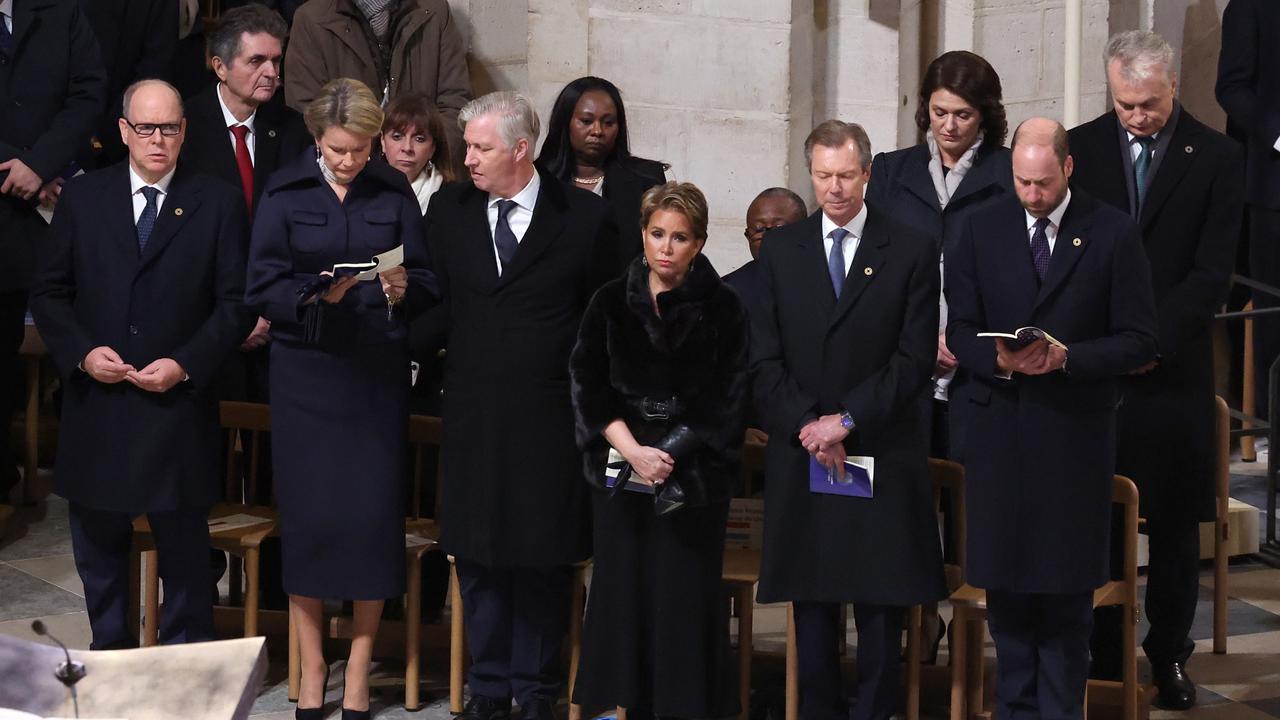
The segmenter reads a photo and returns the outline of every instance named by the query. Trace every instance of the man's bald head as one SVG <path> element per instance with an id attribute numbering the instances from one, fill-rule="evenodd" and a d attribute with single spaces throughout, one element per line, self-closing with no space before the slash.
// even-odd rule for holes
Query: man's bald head
<path id="1" fill-rule="evenodd" d="M 1069 179 L 1073 169 L 1073 161 L 1069 154 L 1067 134 L 1061 123 L 1047 118 L 1032 118 L 1020 124 L 1014 134 L 1012 144 L 1012 165 L 1015 190 L 1021 203 L 1028 213 L 1037 218 L 1047 216 L 1060 205 L 1067 194 Z"/>
<path id="2" fill-rule="evenodd" d="M 122 141 L 128 149 L 131 167 L 147 184 L 154 184 L 175 168 L 185 134 L 186 124 L 180 95 L 172 85 L 160 80 L 142 80 L 131 85 L 124 93 L 123 115 L 118 122 Z"/>
<path id="3" fill-rule="evenodd" d="M 130 112 L 135 96 L 140 96 L 150 102 L 175 102 L 179 117 L 184 113 L 183 103 L 179 92 L 172 84 L 160 79 L 143 79 L 132 84 L 123 92 L 122 115 L 127 118 L 131 117 Z"/>

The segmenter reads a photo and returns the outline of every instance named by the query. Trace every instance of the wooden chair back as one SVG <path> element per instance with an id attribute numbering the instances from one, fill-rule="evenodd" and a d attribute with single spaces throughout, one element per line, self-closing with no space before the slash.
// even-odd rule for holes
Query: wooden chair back
<path id="1" fill-rule="evenodd" d="M 965 481 L 963 466 L 953 461 L 934 458 L 928 458 L 929 473 L 932 483 L 935 514 L 941 513 L 941 502 L 944 495 L 948 498 L 951 511 L 950 535 L 948 539 L 954 551 L 955 563 L 949 563 L 946 570 L 951 591 L 963 583 L 964 571 L 966 564 L 966 526 L 964 485 Z"/>
<path id="2" fill-rule="evenodd" d="M 436 457 L 435 513 L 439 513 L 443 484 L 443 472 L 442 455 L 439 451 L 443 443 L 443 428 L 441 419 L 433 416 L 410 415 L 408 437 L 413 457 L 413 463 L 411 481 L 411 497 L 410 516 L 414 519 L 423 519 L 421 511 L 422 489 L 426 458 L 426 448 L 431 447 L 437 448 Z"/>
<path id="3" fill-rule="evenodd" d="M 221 401 L 220 406 L 220 426 L 226 434 L 226 497 L 229 502 L 235 502 L 243 496 L 245 504 L 253 505 L 257 494 L 257 487 L 260 470 L 264 463 L 269 463 L 272 459 L 261 456 L 262 436 L 271 432 L 271 417 L 269 404 L 234 401 Z M 251 446 L 247 462 L 244 456 L 243 436 L 247 432 Z M 246 481 L 241 488 L 241 478 Z"/>

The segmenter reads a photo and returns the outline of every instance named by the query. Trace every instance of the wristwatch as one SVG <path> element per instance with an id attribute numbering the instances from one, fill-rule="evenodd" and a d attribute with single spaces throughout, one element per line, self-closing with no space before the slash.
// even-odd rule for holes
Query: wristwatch
<path id="1" fill-rule="evenodd" d="M 843 428 L 848 431 L 852 431 L 854 427 L 854 422 L 852 417 L 847 411 L 843 411 L 840 416 L 840 423 Z"/>

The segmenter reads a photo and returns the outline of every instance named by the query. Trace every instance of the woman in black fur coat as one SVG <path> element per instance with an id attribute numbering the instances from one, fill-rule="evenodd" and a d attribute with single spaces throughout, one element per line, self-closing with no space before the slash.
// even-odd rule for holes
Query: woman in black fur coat
<path id="1" fill-rule="evenodd" d="M 727 608 L 721 586 L 722 559 L 731 486 L 738 476 L 747 388 L 747 331 L 742 305 L 701 252 L 706 239 L 707 211 L 704 196 L 694 185 L 671 182 L 647 191 L 640 209 L 644 254 L 630 264 L 625 275 L 601 287 L 586 310 L 570 366 L 578 443 L 583 449 L 585 478 L 593 487 L 594 569 L 574 701 L 590 709 L 617 705 L 627 708 L 629 720 L 653 717 L 720 718 L 738 713 L 735 670 L 729 654 Z"/>

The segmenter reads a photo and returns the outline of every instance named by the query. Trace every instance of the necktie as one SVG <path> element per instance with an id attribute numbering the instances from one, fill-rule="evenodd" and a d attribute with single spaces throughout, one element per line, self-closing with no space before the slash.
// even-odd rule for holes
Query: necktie
<path id="1" fill-rule="evenodd" d="M 1140 145 L 1138 154 L 1134 161 L 1135 183 L 1139 206 L 1144 200 L 1147 189 L 1148 174 L 1152 160 L 1154 137 L 1136 137 L 1135 141 Z"/>
<path id="2" fill-rule="evenodd" d="M 1051 254 L 1047 236 L 1046 229 L 1050 222 L 1048 217 L 1041 217 L 1035 222 L 1034 231 L 1031 241 L 1032 260 L 1039 279 L 1043 280 L 1048 268 Z"/>
<path id="3" fill-rule="evenodd" d="M 253 198 L 253 165 L 247 145 L 246 137 L 249 131 L 248 127 L 244 125 L 236 125 L 229 128 L 235 137 L 235 147 L 236 161 L 242 186 L 247 211 L 252 212 Z"/>
<path id="4" fill-rule="evenodd" d="M 157 188 L 148 186 L 140 189 L 146 199 L 146 204 L 137 222 L 136 229 L 139 248 L 140 253 L 144 251 L 155 224 L 158 210 L 157 203 L 159 192 Z"/>
<path id="5" fill-rule="evenodd" d="M 843 244 L 844 239 L 850 234 L 848 230 L 838 227 L 829 234 L 832 239 L 832 246 L 828 259 L 828 270 L 836 298 L 839 299 L 846 279 L 846 274 Z"/>
<path id="6" fill-rule="evenodd" d="M 515 208 L 517 204 L 514 200 L 498 200 L 498 216 L 494 236 L 494 240 L 500 261 L 499 276 L 504 271 L 515 254 L 518 244 L 515 236 L 509 225 L 507 217 L 511 210 Z"/>
<path id="7" fill-rule="evenodd" d="M 6 21 L 6 15 L 0 13 L 0 56 L 6 59 L 12 58 L 15 50 L 15 40 L 10 30 Z"/>

